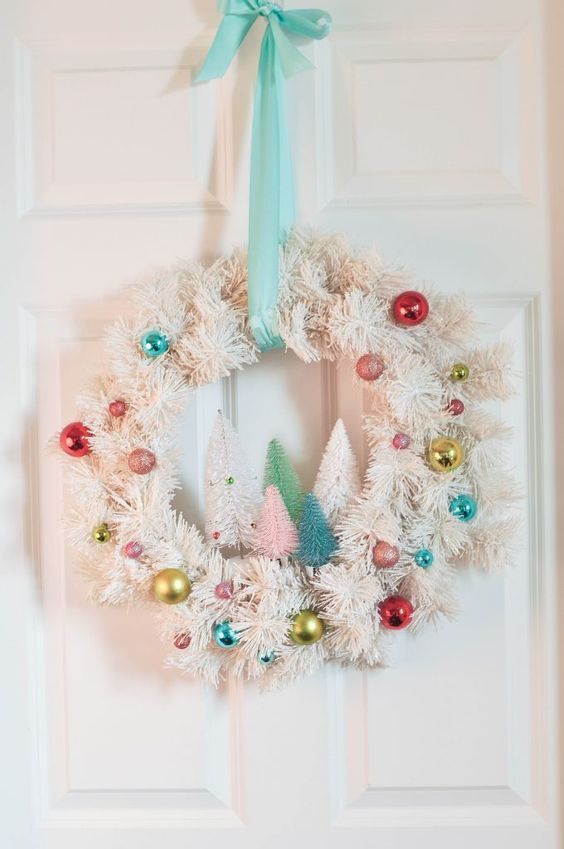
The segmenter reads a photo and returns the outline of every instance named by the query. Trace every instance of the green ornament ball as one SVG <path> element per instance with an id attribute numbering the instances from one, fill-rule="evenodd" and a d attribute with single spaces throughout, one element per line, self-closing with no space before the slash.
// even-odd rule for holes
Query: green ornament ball
<path id="1" fill-rule="evenodd" d="M 451 381 L 456 382 L 463 382 L 467 380 L 469 376 L 469 367 L 462 363 L 457 363 L 452 366 L 450 374 Z"/>
<path id="2" fill-rule="evenodd" d="M 143 353 L 150 358 L 156 358 L 166 353 L 169 348 L 169 343 L 165 334 L 157 330 L 147 330 L 142 336 L 140 342 Z"/>
<path id="3" fill-rule="evenodd" d="M 235 648 L 239 642 L 239 637 L 237 631 L 232 626 L 231 622 L 226 620 L 215 625 L 213 629 L 213 638 L 217 645 L 222 648 L 229 649 Z"/>
<path id="4" fill-rule="evenodd" d="M 477 503 L 470 495 L 463 494 L 454 498 L 450 503 L 449 510 L 452 515 L 460 521 L 467 522 L 473 519 L 477 512 Z"/>
<path id="5" fill-rule="evenodd" d="M 100 544 L 104 544 L 108 542 L 111 538 L 111 533 L 106 523 L 102 523 L 102 524 L 96 527 L 92 532 L 92 537 L 96 542 Z"/>
<path id="6" fill-rule="evenodd" d="M 428 549 L 419 549 L 414 555 L 414 560 L 416 564 L 420 567 L 425 569 L 431 566 L 434 560 L 434 556 L 432 552 Z"/>

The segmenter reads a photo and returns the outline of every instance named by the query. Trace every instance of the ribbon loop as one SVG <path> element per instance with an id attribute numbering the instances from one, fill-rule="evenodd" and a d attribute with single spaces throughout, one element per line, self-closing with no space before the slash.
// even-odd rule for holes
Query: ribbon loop
<path id="1" fill-rule="evenodd" d="M 260 53 L 253 117 L 249 214 L 248 265 L 248 306 L 250 327 L 261 351 L 284 347 L 277 323 L 277 308 L 279 273 L 279 246 L 284 242 L 295 219 L 293 184 L 284 95 L 284 80 L 303 70 L 313 68 L 312 64 L 294 44 L 289 36 L 296 35 L 310 39 L 323 39 L 330 33 L 331 16 L 322 10 L 312 9 L 287 11 L 279 5 L 268 0 L 219 0 L 218 8 L 224 15 L 196 81 L 201 82 L 223 76 L 254 23 L 260 17 L 264 19 L 266 26 Z"/>

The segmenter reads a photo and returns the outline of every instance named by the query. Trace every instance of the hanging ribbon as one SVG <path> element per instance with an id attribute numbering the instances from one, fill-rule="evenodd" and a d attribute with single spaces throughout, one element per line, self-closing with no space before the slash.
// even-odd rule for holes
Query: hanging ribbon
<path id="1" fill-rule="evenodd" d="M 294 195 L 290 151 L 284 99 L 284 79 L 314 66 L 291 41 L 289 35 L 296 35 L 310 39 L 323 39 L 331 29 L 331 18 L 325 11 L 314 9 L 286 11 L 276 4 L 260 0 L 219 0 L 219 10 L 224 16 L 196 81 L 205 81 L 223 76 L 257 18 L 263 17 L 266 24 L 260 55 L 253 117 L 249 211 L 248 264 L 248 305 L 250 326 L 261 351 L 284 347 L 278 330 L 277 309 L 279 270 L 279 245 L 284 242 L 295 219 Z"/>

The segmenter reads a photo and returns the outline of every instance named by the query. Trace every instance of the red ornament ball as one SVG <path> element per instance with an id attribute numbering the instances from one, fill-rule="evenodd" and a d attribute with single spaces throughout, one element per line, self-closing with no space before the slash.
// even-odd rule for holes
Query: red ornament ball
<path id="1" fill-rule="evenodd" d="M 407 449 L 411 443 L 411 438 L 407 434 L 403 433 L 396 433 L 393 438 L 392 443 L 393 447 L 399 450 Z"/>
<path id="2" fill-rule="evenodd" d="M 212 534 L 213 539 L 217 541 L 220 537 L 220 532 L 218 531 L 214 531 Z"/>
<path id="3" fill-rule="evenodd" d="M 389 568 L 395 566 L 399 559 L 400 554 L 398 548 L 385 541 L 380 541 L 373 547 L 373 563 L 380 568 Z"/>
<path id="4" fill-rule="evenodd" d="M 191 636 L 186 632 L 182 632 L 175 635 L 174 640 L 174 646 L 178 649 L 183 650 L 187 649 L 190 645 L 191 641 Z"/>
<path id="5" fill-rule="evenodd" d="M 448 411 L 454 416 L 460 415 L 464 412 L 465 406 L 462 400 L 456 398 L 451 400 L 448 407 Z"/>
<path id="6" fill-rule="evenodd" d="M 392 630 L 401 630 L 405 628 L 410 624 L 414 610 L 413 605 L 406 599 L 400 596 L 391 596 L 381 601 L 378 607 L 381 623 L 384 628 Z"/>
<path id="7" fill-rule="evenodd" d="M 88 428 L 81 422 L 72 422 L 65 426 L 60 434 L 59 443 L 62 450 L 68 455 L 72 457 L 83 457 L 91 451 L 89 439 L 92 435 Z"/>
<path id="8" fill-rule="evenodd" d="M 129 541 L 124 547 L 124 553 L 126 557 L 133 559 L 138 559 L 142 555 L 144 550 L 142 545 L 137 541 Z"/>
<path id="9" fill-rule="evenodd" d="M 385 369 L 385 364 L 383 360 L 378 354 L 370 353 L 360 357 L 356 364 L 356 370 L 357 374 L 362 380 L 369 381 L 373 381 L 379 378 Z"/>
<path id="10" fill-rule="evenodd" d="M 127 409 L 127 405 L 125 401 L 121 399 L 113 400 L 109 405 L 109 411 L 112 417 L 119 418 L 124 416 Z"/>
<path id="11" fill-rule="evenodd" d="M 216 585 L 215 590 L 215 594 L 217 598 L 224 600 L 228 600 L 232 598 L 234 592 L 234 588 L 233 581 L 223 581 Z"/>
<path id="12" fill-rule="evenodd" d="M 393 304 L 393 314 L 396 322 L 405 326 L 414 326 L 419 324 L 427 318 L 429 311 L 429 305 L 425 296 L 418 292 L 414 291 L 406 291 L 399 295 L 395 300 Z"/>
<path id="13" fill-rule="evenodd" d="M 143 448 L 135 448 L 128 456 L 128 463 L 130 470 L 136 474 L 143 475 L 147 474 L 152 471 L 156 464 L 156 458 L 154 453 L 147 449 Z"/>

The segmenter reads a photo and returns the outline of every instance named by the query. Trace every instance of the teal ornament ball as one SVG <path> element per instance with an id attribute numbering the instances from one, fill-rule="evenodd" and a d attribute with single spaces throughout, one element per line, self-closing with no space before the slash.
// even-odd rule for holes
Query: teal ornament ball
<path id="1" fill-rule="evenodd" d="M 155 358 L 164 354 L 168 351 L 169 345 L 166 335 L 157 330 L 149 330 L 142 335 L 140 344 L 145 355 L 150 358 Z"/>
<path id="2" fill-rule="evenodd" d="M 434 556 L 432 552 L 428 549 L 418 549 L 414 555 L 414 560 L 416 564 L 420 567 L 425 569 L 431 566 L 434 560 Z"/>
<path id="3" fill-rule="evenodd" d="M 477 512 L 477 503 L 470 495 L 463 494 L 454 498 L 450 503 L 449 509 L 451 514 L 461 521 L 467 522 L 473 519 Z"/>
<path id="4" fill-rule="evenodd" d="M 259 663 L 263 666 L 268 666 L 276 659 L 276 655 L 274 651 L 267 651 L 265 652 L 259 653 L 258 657 Z"/>
<path id="5" fill-rule="evenodd" d="M 237 646 L 239 641 L 239 637 L 237 631 L 234 629 L 229 621 L 223 621 L 223 622 L 216 624 L 213 629 L 213 636 L 214 640 L 219 647 L 227 649 L 231 649 Z"/>

